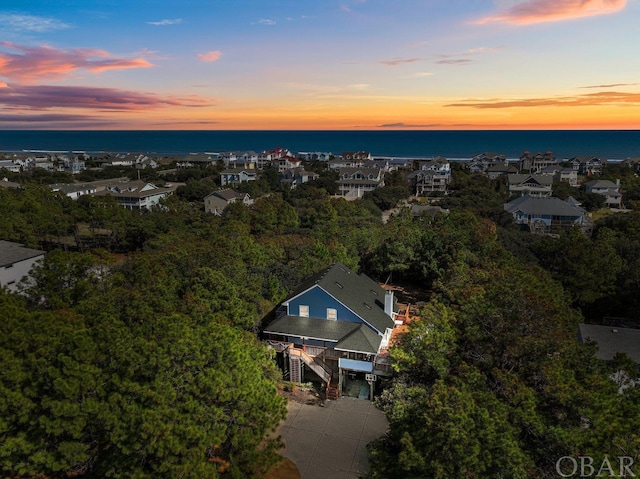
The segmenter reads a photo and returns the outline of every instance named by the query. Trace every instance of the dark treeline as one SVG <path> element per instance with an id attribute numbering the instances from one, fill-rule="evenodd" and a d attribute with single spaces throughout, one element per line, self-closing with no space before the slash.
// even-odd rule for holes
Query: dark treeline
<path id="1" fill-rule="evenodd" d="M 416 216 L 403 206 L 384 224 L 380 212 L 407 197 L 410 191 L 399 173 L 383 189 L 354 202 L 331 197 L 334 178 L 329 174 L 293 190 L 281 190 L 269 175 L 250 187 L 258 199 L 251 208 L 233 203 L 222 217 L 204 214 L 200 200 L 216 183 L 208 176 L 192 176 L 184 189 L 155 210 L 142 213 L 125 210 L 110 199 L 84 197 L 75 202 L 38 184 L 25 183 L 23 189 L 0 189 L 0 238 L 50 250 L 21 296 L 0 291 L 0 459 L 3 475 L 11 477 L 258 477 L 277 461 L 278 441 L 265 439 L 286 413 L 284 401 L 277 393 L 279 375 L 269 351 L 257 339 L 260 321 L 305 278 L 336 260 L 382 281 L 388 280 L 416 291 L 422 305 L 420 316 L 393 352 L 397 374 L 377 400 L 390 419 L 390 433 L 371 445 L 373 478 L 556 477 L 555 463 L 561 456 L 638 456 L 640 452 L 640 395 L 633 387 L 620 394 L 609 367 L 594 358 L 594 348 L 576 342 L 577 323 L 612 316 L 638 320 L 640 275 L 640 219 L 636 211 L 608 216 L 597 222 L 591 238 L 573 230 L 556 237 L 540 237 L 521 231 L 501 208 L 507 194 L 504 183 L 456 171 L 452 194 L 439 200 L 451 213 Z M 613 367 L 635 373 L 624 356 Z M 92 247 L 79 247 L 78 237 L 95 239 Z"/>

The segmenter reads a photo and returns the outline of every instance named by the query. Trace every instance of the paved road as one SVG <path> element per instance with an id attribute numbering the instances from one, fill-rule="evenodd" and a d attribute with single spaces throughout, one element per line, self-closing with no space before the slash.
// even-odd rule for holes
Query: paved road
<path id="1" fill-rule="evenodd" d="M 326 401 L 324 406 L 308 405 L 290 401 L 288 405 L 288 416 L 280 429 L 285 445 L 282 455 L 292 460 L 299 469 L 302 479 L 357 479 L 369 470 L 366 447 L 367 443 L 383 435 L 388 430 L 388 423 L 384 414 L 373 406 L 370 401 L 344 397 L 336 401 Z"/>

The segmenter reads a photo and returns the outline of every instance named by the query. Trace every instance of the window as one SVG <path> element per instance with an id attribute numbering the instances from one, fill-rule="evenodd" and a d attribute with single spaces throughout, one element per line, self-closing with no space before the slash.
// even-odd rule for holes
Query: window
<path id="1" fill-rule="evenodd" d="M 330 320 L 337 320 L 337 310 L 333 308 L 328 308 L 326 309 L 327 319 Z"/>
<path id="2" fill-rule="evenodd" d="M 309 306 L 307 305 L 300 305 L 299 308 L 299 316 L 302 317 L 309 317 Z"/>

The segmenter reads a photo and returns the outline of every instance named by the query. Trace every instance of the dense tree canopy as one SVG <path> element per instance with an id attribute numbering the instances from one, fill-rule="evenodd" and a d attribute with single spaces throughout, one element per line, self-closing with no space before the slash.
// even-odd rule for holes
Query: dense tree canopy
<path id="1" fill-rule="evenodd" d="M 484 254 L 481 262 L 466 268 L 462 275 L 446 278 L 440 293 L 428 304 L 392 353 L 398 375 L 378 400 L 390 419 L 390 432 L 371 447 L 373 458 L 373 477 L 387 478 L 452 477 L 556 477 L 555 463 L 560 457 L 578 454 L 599 458 L 620 455 L 620 446 L 631 458 L 640 455 L 640 434 L 637 429 L 640 412 L 640 397 L 636 390 L 619 395 L 603 364 L 595 359 L 592 351 L 577 342 L 575 336 L 580 314 L 572 308 L 559 283 L 554 282 L 547 273 L 535 267 L 531 268 L 499 254 L 493 262 Z M 630 419 L 636 426 L 635 432 L 629 425 Z"/>
<path id="2" fill-rule="evenodd" d="M 598 221 L 591 238 L 574 229 L 556 237 L 538 237 L 519 230 L 503 210 L 506 184 L 456 169 L 451 195 L 439 200 L 451 213 L 416 217 L 402 206 L 383 224 L 380 211 L 408 194 L 401 174 L 389 178 L 389 186 L 366 199 L 351 201 L 334 197 L 335 173 L 321 168 L 321 178 L 290 191 L 277 187 L 274 171 L 245 188 L 257 199 L 253 207 L 232 203 L 221 218 L 203 213 L 201 198 L 215 182 L 212 169 L 177 170 L 173 174 L 188 185 L 156 210 L 140 213 L 123 209 L 110 198 L 82 198 L 76 202 L 35 183 L 18 190 L 0 189 L 0 238 L 50 250 L 19 297 L 0 291 L 0 460 L 2 475 L 29 477 L 251 477 L 275 462 L 275 443 L 264 438 L 285 414 L 284 403 L 276 389 L 278 374 L 269 353 L 255 337 L 261 320 L 305 278 L 337 260 L 380 281 L 397 281 L 416 293 L 423 309 L 392 353 L 396 372 L 378 400 L 390 419 L 390 433 L 372 446 L 372 477 L 556 477 L 555 460 L 564 455 L 640 455 L 640 394 L 632 386 L 620 395 L 608 369 L 594 357 L 594 347 L 580 345 L 575 338 L 578 321 L 612 315 L 638 320 L 640 274 L 638 213 L 612 214 Z M 629 372 L 629 361 L 618 357 L 614 367 Z M 622 183 L 638 187 L 630 175 Z"/>
<path id="3" fill-rule="evenodd" d="M 0 314 L 3 318 L 0 351 L 4 372 L 0 379 L 0 408 L 2 420 L 0 450 L 3 471 L 10 474 L 63 476 L 69 474 L 87 474 L 93 477 L 243 477 L 273 463 L 273 444 L 261 445 L 265 432 L 277 425 L 284 413 L 284 400 L 276 394 L 273 359 L 252 335 L 214 321 L 203 324 L 181 314 L 147 316 L 143 321 L 124 321 L 109 311 L 94 310 L 83 315 L 67 310 L 55 312 L 29 312 L 16 300 L 2 293 L 0 297 Z"/>

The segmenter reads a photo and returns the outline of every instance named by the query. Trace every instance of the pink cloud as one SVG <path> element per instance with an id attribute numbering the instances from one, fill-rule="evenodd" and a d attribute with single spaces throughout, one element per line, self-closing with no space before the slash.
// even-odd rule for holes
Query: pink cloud
<path id="1" fill-rule="evenodd" d="M 117 111 L 126 111 L 149 110 L 170 106 L 185 107 L 201 107 L 213 105 L 213 100 L 194 95 L 183 97 L 162 97 L 154 94 L 110 88 L 92 87 L 57 86 L 45 86 L 10 85 L 4 88 L 0 88 L 0 106 L 6 109 L 21 108 L 26 108 L 34 110 L 45 110 L 49 108 L 80 108 L 94 110 Z"/>
<path id="2" fill-rule="evenodd" d="M 484 24 L 494 22 L 500 22 L 519 25 L 525 25 L 537 23 L 561 21 L 619 12 L 625 8 L 627 1 L 623 0 L 528 0 L 500 13 L 477 20 L 475 24 Z"/>
<path id="3" fill-rule="evenodd" d="M 196 57 L 202 61 L 205 62 L 214 62 L 218 60 L 221 56 L 222 52 L 218 50 L 214 50 L 216 51 L 210 51 L 205 53 L 197 54 Z"/>
<path id="4" fill-rule="evenodd" d="M 76 70 L 83 69 L 94 72 L 101 72 L 109 70 L 152 67 L 153 65 L 143 58 L 118 58 L 103 50 L 97 49 L 78 49 L 62 50 L 46 45 L 35 47 L 30 47 L 3 41 L 0 46 L 9 51 L 0 52 L 0 76 L 16 81 L 27 82 L 42 78 L 59 78 L 64 77 Z"/>

